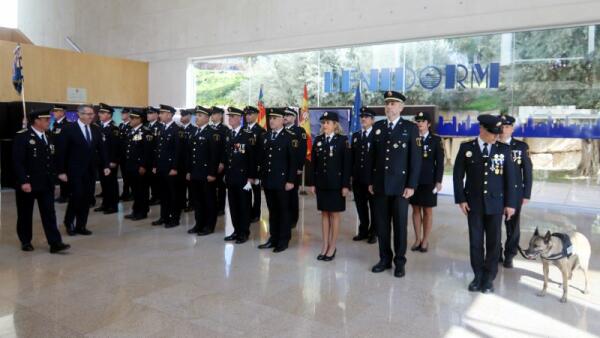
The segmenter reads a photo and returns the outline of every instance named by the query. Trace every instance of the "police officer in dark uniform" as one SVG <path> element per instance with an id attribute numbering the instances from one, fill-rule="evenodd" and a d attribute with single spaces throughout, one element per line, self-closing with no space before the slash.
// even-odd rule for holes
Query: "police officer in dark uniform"
<path id="1" fill-rule="evenodd" d="M 432 133 L 431 128 L 433 118 L 428 112 L 419 112 L 415 117 L 423 149 L 421 171 L 419 178 L 419 184 L 414 194 L 410 200 L 413 212 L 412 211 L 413 224 L 415 232 L 415 242 L 411 248 L 411 251 L 427 252 L 429 247 L 429 236 L 431 232 L 433 220 L 433 208 L 437 206 L 437 194 L 441 190 L 444 168 L 444 151 L 441 137 Z"/>
<path id="2" fill-rule="evenodd" d="M 510 152 L 510 146 L 497 141 L 497 136 L 500 132 L 502 123 L 500 117 L 484 114 L 477 117 L 480 124 L 480 132 L 479 137 L 462 143 L 456 156 L 453 175 L 455 201 L 468 219 L 471 264 L 475 277 L 468 287 L 469 291 L 493 292 L 493 281 L 497 273 L 500 248 L 502 216 L 510 219 L 514 214 L 516 205 L 515 174 L 515 169 Z"/>
<path id="3" fill-rule="evenodd" d="M 181 117 L 180 120 L 181 127 L 185 134 L 184 143 L 181 147 L 182 154 L 180 156 L 180 168 L 178 176 L 179 178 L 179 186 L 178 195 L 180 199 L 180 204 L 183 211 L 188 212 L 193 210 L 191 195 L 192 191 L 190 182 L 186 180 L 186 166 L 185 162 L 188 156 L 184 153 L 189 149 L 188 144 L 190 135 L 195 134 L 196 128 L 191 122 L 191 117 L 195 112 L 195 108 L 190 109 L 181 109 L 180 112 Z"/>
<path id="4" fill-rule="evenodd" d="M 221 143 L 223 139 L 220 133 L 209 124 L 209 119 L 212 112 L 210 109 L 200 106 L 195 107 L 196 122 L 196 130 L 190 137 L 186 153 L 187 157 L 187 173 L 186 178 L 191 183 L 192 189 L 191 195 L 195 219 L 196 224 L 187 233 L 203 236 L 213 233 L 215 228 L 217 219 L 216 200 L 216 181 L 219 164 L 222 159 L 220 151 L 222 148 Z"/>
<path id="5" fill-rule="evenodd" d="M 28 117 L 31 126 L 18 132 L 15 136 L 13 147 L 13 165 L 16 178 L 17 234 L 21 242 L 21 249 L 26 252 L 35 250 L 31 243 L 32 237 L 32 218 L 34 202 L 37 200 L 43 227 L 51 253 L 57 253 L 69 249 L 70 245 L 64 243 L 58 230 L 54 205 L 54 196 L 55 174 L 54 158 L 55 148 L 48 131 L 50 122 L 50 112 L 46 110 L 29 112 Z"/>
<path id="6" fill-rule="evenodd" d="M 272 107 L 269 111 L 269 119 L 270 131 L 264 136 L 261 153 L 260 176 L 269 211 L 269 225 L 270 237 L 267 242 L 258 246 L 259 249 L 268 249 L 273 248 L 273 252 L 281 252 L 287 249 L 291 234 L 291 217 L 289 207 L 289 192 L 293 189 L 297 174 L 297 154 L 298 142 L 293 133 L 283 126 L 283 110 Z"/>
<path id="7" fill-rule="evenodd" d="M 146 114 L 144 110 L 138 109 L 132 109 L 129 114 L 130 119 L 128 131 L 123 146 L 125 156 L 122 168 L 123 173 L 129 177 L 133 196 L 132 212 L 124 217 L 135 221 L 145 219 L 149 211 L 149 176 L 152 167 L 154 152 L 154 136 L 152 131 L 144 125 Z"/>
<path id="8" fill-rule="evenodd" d="M 121 173 L 123 184 L 122 192 L 119 198 L 122 201 L 132 201 L 131 184 L 130 179 L 127 175 L 125 168 L 125 147 L 120 147 L 119 164 L 120 169 L 121 167 Z M 118 125 L 119 131 L 119 137 L 121 145 L 127 142 L 128 132 L 131 128 L 130 123 L 130 115 L 131 109 L 127 108 L 123 108 L 121 112 L 121 116 L 122 122 Z M 136 113 L 139 117 L 140 110 Z"/>
<path id="9" fill-rule="evenodd" d="M 355 203 L 359 219 L 359 225 L 358 234 L 352 238 L 355 242 L 367 239 L 368 244 L 372 244 L 377 241 L 376 232 L 374 221 L 374 203 L 373 195 L 369 193 L 368 186 L 371 173 L 371 163 L 370 159 L 373 140 L 373 127 L 375 112 L 367 107 L 361 107 L 360 114 L 361 130 L 354 133 L 351 140 L 352 160 L 352 186 Z"/>
<path id="10" fill-rule="evenodd" d="M 372 158 L 372 172 L 369 190 L 374 194 L 375 220 L 378 236 L 380 261 L 372 268 L 372 272 L 378 273 L 390 268 L 393 259 L 395 265 L 394 277 L 402 278 L 405 274 L 405 259 L 407 236 L 407 223 L 408 201 L 417 186 L 421 164 L 421 147 L 417 128 L 414 123 L 403 120 L 400 115 L 404 107 L 405 96 L 400 92 L 389 91 L 384 93 L 386 119 L 376 122 L 373 128 L 374 132 Z M 394 236 L 394 250 L 392 251 L 390 244 L 390 240 L 392 225 Z"/>
<path id="11" fill-rule="evenodd" d="M 260 152 L 263 138 L 266 131 L 262 126 L 257 123 L 257 120 L 259 111 L 256 107 L 250 106 L 246 106 L 244 110 L 246 125 L 246 129 L 253 133 L 256 141 L 255 154 L 256 158 L 260 158 Z M 252 191 L 251 222 L 252 223 L 259 221 L 261 213 L 261 198 L 262 193 L 259 179 L 256 179 L 252 184 Z M 256 161 L 258 171 L 259 161 Z"/>
<path id="12" fill-rule="evenodd" d="M 154 107 L 150 106 L 146 108 L 146 117 L 147 121 L 145 125 L 153 134 L 155 144 L 158 137 L 159 131 L 162 129 L 163 125 L 158 119 L 158 109 Z M 149 203 L 151 206 L 160 204 L 160 190 L 159 180 L 156 174 L 154 174 L 151 169 L 148 177 L 150 184 L 150 199 Z"/>
<path id="13" fill-rule="evenodd" d="M 290 196 L 289 200 L 290 206 L 292 228 L 296 227 L 299 217 L 299 198 L 298 193 L 299 187 L 302 183 L 302 173 L 306 158 L 307 150 L 307 138 L 306 131 L 301 127 L 296 125 L 296 121 L 298 114 L 295 108 L 289 107 L 284 108 L 284 124 L 286 129 L 292 132 L 292 135 L 295 139 L 298 146 L 294 148 L 295 150 L 296 165 L 297 171 L 296 178 L 294 182 L 294 187 L 290 192 Z"/>
<path id="14" fill-rule="evenodd" d="M 515 174 L 515 186 L 517 194 L 516 199 L 517 203 L 515 213 L 510 219 L 505 221 L 506 232 L 507 236 L 504 253 L 504 259 L 502 256 L 502 245 L 500 245 L 500 261 L 502 261 L 505 268 L 513 268 L 513 258 L 517 253 L 520 237 L 520 215 L 522 206 L 526 204 L 530 200 L 533 180 L 532 164 L 527 143 L 516 139 L 512 137 L 515 120 L 513 116 L 501 115 L 502 127 L 502 131 L 499 137 L 499 141 L 509 145 L 512 157 L 512 160 L 516 167 Z"/>
<path id="15" fill-rule="evenodd" d="M 159 131 L 156 143 L 153 172 L 157 175 L 161 191 L 160 218 L 151 224 L 156 226 L 164 224 L 166 228 L 171 228 L 179 225 L 180 211 L 180 204 L 177 196 L 178 172 L 180 165 L 181 145 L 185 137 L 185 132 L 172 120 L 176 110 L 172 107 L 167 105 L 160 105 L 159 112 L 161 122 L 163 126 Z"/>
<path id="16" fill-rule="evenodd" d="M 224 215 L 225 202 L 226 198 L 226 186 L 224 182 L 224 167 L 222 164 L 219 166 L 218 173 L 216 182 L 217 196 L 217 215 Z M 229 132 L 229 128 L 222 122 L 223 118 L 224 110 L 219 107 L 214 106 L 210 108 L 212 109 L 211 119 L 211 126 L 218 131 L 224 141 Z M 224 151 L 224 142 L 221 142 L 221 149 L 218 151 L 222 154 Z"/>
<path id="17" fill-rule="evenodd" d="M 242 128 L 241 121 L 243 115 L 243 111 L 234 107 L 228 107 L 227 112 L 231 129 L 230 133 L 226 138 L 224 157 L 225 175 L 225 181 L 227 188 L 230 215 L 234 229 L 233 233 L 225 237 L 225 241 L 235 241 L 235 243 L 240 244 L 247 241 L 250 233 L 250 212 L 252 193 L 252 184 L 257 177 L 257 169 L 255 152 L 256 140 L 253 133 L 246 129 Z"/>
<path id="18" fill-rule="evenodd" d="M 65 113 L 65 106 L 59 105 L 54 105 L 51 111 L 53 116 L 55 120 L 52 126 L 52 133 L 54 140 L 54 142 L 62 136 L 61 132 L 65 127 L 71 123 L 67 119 Z M 59 188 L 59 196 L 56 200 L 57 203 L 66 203 L 68 198 L 68 183 L 58 180 Z"/>
<path id="19" fill-rule="evenodd" d="M 112 118 L 114 111 L 113 107 L 100 102 L 98 110 L 99 120 L 99 125 L 102 135 L 107 156 L 109 161 L 110 175 L 106 176 L 102 175 L 103 168 L 99 167 L 100 173 L 100 180 L 102 191 L 102 202 L 100 207 L 94 209 L 94 211 L 106 214 L 112 214 L 118 211 L 119 192 L 118 177 L 118 164 L 120 152 L 120 133 L 119 129 L 115 124 Z"/>

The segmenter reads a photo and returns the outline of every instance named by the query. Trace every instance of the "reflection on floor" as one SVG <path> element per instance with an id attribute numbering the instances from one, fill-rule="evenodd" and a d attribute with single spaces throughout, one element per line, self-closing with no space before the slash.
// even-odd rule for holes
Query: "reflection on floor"
<path id="1" fill-rule="evenodd" d="M 16 213 L 13 191 L 1 193 L 0 270 L 0 336 L 184 336 L 288 336 L 299 337 L 370 336 L 374 337 L 495 336 L 531 336 L 582 337 L 600 334 L 600 214 L 544 209 L 531 205 L 524 210 L 522 245 L 526 244 L 535 226 L 555 231 L 576 229 L 586 235 L 594 248 L 590 266 L 591 295 L 582 295 L 583 279 L 581 272 L 575 272 L 567 304 L 559 304 L 560 287 L 553 282 L 545 299 L 534 295 L 541 287 L 541 263 L 517 259 L 513 270 L 500 269 L 495 294 L 489 295 L 467 292 L 466 287 L 472 276 L 469 265 L 466 221 L 448 196 L 442 196 L 434 215 L 434 228 L 429 253 L 408 252 L 407 275 L 402 279 L 393 278 L 389 270 L 379 275 L 368 271 L 377 260 L 377 246 L 351 241 L 356 227 L 356 217 L 351 199 L 345 212 L 336 259 L 328 263 L 315 260 L 320 244 L 320 219 L 313 196 L 301 196 L 302 215 L 289 250 L 279 254 L 257 250 L 256 245 L 267 237 L 266 206 L 261 222 L 252 225 L 251 241 L 241 245 L 227 244 L 223 241 L 226 219 L 221 217 L 216 235 L 200 238 L 185 233 L 193 224 L 193 213 L 184 214 L 182 226 L 171 229 L 152 227 L 150 223 L 158 214 L 158 207 L 153 207 L 149 220 L 134 222 L 122 219 L 132 203 L 125 203 L 118 215 L 92 215 L 89 226 L 94 236 L 65 238 L 72 246 L 70 253 L 62 256 L 48 254 L 37 213 L 33 253 L 20 252 L 14 228 Z M 560 281 L 558 269 L 551 268 L 551 280 Z M 62 220 L 65 204 L 57 206 L 57 216 Z M 409 230 L 409 247 L 413 239 L 412 226 Z"/>

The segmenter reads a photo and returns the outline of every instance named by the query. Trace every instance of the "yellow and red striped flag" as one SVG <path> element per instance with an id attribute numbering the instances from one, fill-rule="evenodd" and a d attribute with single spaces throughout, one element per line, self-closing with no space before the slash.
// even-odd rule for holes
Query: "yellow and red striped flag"
<path id="1" fill-rule="evenodd" d="M 306 158 L 309 162 L 311 160 L 312 140 L 312 136 L 311 131 L 309 110 L 308 99 L 308 92 L 306 82 L 304 85 L 302 105 L 300 111 L 300 126 L 305 130 L 307 137 L 307 147 Z"/>
<path id="2" fill-rule="evenodd" d="M 259 111 L 258 115 L 258 119 L 257 123 L 262 127 L 266 129 L 267 129 L 267 123 L 266 110 L 263 101 L 263 88 L 261 84 L 257 105 Z"/>

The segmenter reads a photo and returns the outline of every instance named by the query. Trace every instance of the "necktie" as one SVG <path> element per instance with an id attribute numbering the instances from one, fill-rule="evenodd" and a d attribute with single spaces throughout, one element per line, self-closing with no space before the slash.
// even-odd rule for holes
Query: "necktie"
<path id="1" fill-rule="evenodd" d="M 275 139 L 277 135 L 277 133 L 276 132 L 272 132 L 271 140 L 275 140 Z"/>
<path id="2" fill-rule="evenodd" d="M 41 138 L 45 145 L 49 144 L 47 142 L 44 133 L 43 135 L 42 133 Z"/>
<path id="3" fill-rule="evenodd" d="M 363 131 L 362 136 L 363 140 L 367 138 L 367 132 L 365 131 Z"/>
<path id="4" fill-rule="evenodd" d="M 89 129 L 89 126 L 87 125 L 85 125 L 85 132 L 86 140 L 88 144 L 91 144 L 91 137 Z"/>
<path id="5" fill-rule="evenodd" d="M 484 148 L 482 153 L 483 155 L 483 157 L 489 157 L 488 144 L 486 143 L 484 143 Z"/>
<path id="6" fill-rule="evenodd" d="M 390 130 L 393 129 L 393 125 L 394 126 L 392 122 L 389 122 L 388 127 Z"/>

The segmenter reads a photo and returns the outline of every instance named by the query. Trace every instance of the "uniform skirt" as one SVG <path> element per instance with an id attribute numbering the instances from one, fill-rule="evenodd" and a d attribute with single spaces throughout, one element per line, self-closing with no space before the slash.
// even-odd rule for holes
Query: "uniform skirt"
<path id="1" fill-rule="evenodd" d="M 432 193 L 435 188 L 435 184 L 419 184 L 413 195 L 410 200 L 410 204 L 413 205 L 425 207 L 433 207 L 437 206 L 437 193 Z"/>
<path id="2" fill-rule="evenodd" d="M 332 190 L 327 189 L 325 190 L 316 188 L 317 209 L 320 211 L 335 212 L 340 212 L 345 211 L 346 201 L 341 192 L 342 189 L 338 189 Z"/>

